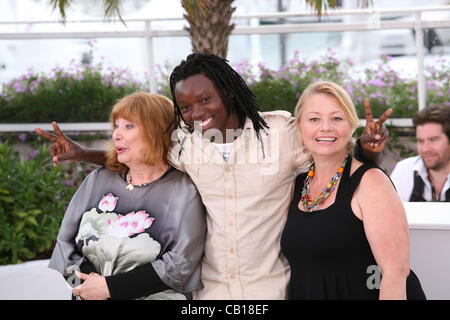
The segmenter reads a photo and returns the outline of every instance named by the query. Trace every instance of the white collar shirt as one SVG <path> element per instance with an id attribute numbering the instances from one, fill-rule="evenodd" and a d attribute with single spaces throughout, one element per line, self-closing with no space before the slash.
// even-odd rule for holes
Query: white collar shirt
<path id="1" fill-rule="evenodd" d="M 424 189 L 423 196 L 426 201 L 432 201 L 432 186 L 428 177 L 428 173 L 421 157 L 419 156 L 415 156 L 400 161 L 396 165 L 390 177 L 394 184 L 402 202 L 408 202 L 412 194 L 414 183 L 414 171 L 417 171 L 424 183 Z M 446 192 L 450 187 L 450 173 L 449 173 L 439 196 L 440 201 L 445 201 L 445 196 Z"/>

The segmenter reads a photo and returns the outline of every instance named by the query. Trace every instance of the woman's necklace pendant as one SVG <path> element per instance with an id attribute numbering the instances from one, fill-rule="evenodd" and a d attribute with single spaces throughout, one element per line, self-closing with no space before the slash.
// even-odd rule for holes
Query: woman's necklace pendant
<path id="1" fill-rule="evenodd" d="M 134 188 L 133 183 L 132 185 L 131 175 L 128 171 L 127 177 L 126 175 L 126 179 L 128 183 L 128 184 L 126 188 L 127 190 L 132 191 Z"/>

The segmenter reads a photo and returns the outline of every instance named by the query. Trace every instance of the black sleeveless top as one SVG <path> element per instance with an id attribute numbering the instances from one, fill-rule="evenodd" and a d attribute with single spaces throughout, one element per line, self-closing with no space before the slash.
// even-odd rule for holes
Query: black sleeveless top
<path id="1" fill-rule="evenodd" d="M 373 164 L 363 164 L 350 178 L 351 157 L 349 157 L 338 187 L 335 202 L 326 209 L 309 212 L 302 211 L 298 208 L 306 172 L 296 177 L 294 197 L 290 205 L 286 224 L 281 239 L 281 248 L 291 267 L 291 275 L 288 293 L 289 299 L 356 299 L 375 300 L 379 298 L 379 285 L 381 278 L 376 262 L 365 234 L 363 222 L 355 216 L 351 208 L 351 199 L 364 173 L 371 168 L 379 168 Z M 411 272 L 407 280 L 407 299 L 426 299 L 415 273 Z"/>

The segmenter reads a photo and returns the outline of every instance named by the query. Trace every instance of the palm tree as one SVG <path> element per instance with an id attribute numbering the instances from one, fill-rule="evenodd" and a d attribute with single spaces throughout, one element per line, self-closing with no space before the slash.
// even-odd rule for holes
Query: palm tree
<path id="1" fill-rule="evenodd" d="M 183 17 L 188 21 L 189 26 L 185 28 L 190 35 L 193 52 L 212 53 L 222 57 L 226 57 L 228 48 L 228 39 L 235 25 L 231 21 L 231 17 L 236 8 L 232 6 L 233 0 L 181 0 L 181 3 L 186 12 Z M 320 17 L 325 13 L 328 8 L 336 8 L 342 0 L 304 0 L 316 13 Z M 105 18 L 110 19 L 116 16 L 123 22 L 120 12 L 120 6 L 121 0 L 104 0 Z M 63 24 L 66 20 L 66 10 L 73 0 L 49 0 L 54 9 L 58 8 L 62 19 Z M 358 0 L 358 6 L 366 7 L 372 4 L 372 0 Z"/>
<path id="2" fill-rule="evenodd" d="M 235 25 L 230 23 L 232 15 L 236 8 L 231 6 L 234 0 L 182 0 L 182 5 L 186 12 L 183 17 L 188 21 L 189 25 L 186 29 L 190 35 L 193 52 L 212 53 L 225 58 L 227 55 L 229 37 Z"/>

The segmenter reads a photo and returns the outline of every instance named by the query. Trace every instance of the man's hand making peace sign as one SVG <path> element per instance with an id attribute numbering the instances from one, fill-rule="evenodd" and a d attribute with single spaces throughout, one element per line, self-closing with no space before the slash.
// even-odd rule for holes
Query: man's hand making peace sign
<path id="1" fill-rule="evenodd" d="M 77 161 L 84 160 L 83 156 L 85 149 L 80 145 L 66 136 L 55 122 L 52 122 L 51 124 L 54 130 L 55 134 L 51 134 L 39 128 L 34 129 L 39 135 L 53 143 L 49 149 L 49 153 L 51 154 L 54 166 L 58 165 L 59 161 L 69 160 L 73 161 Z"/>
<path id="2" fill-rule="evenodd" d="M 368 99 L 364 99 L 364 109 L 366 121 L 366 125 L 362 134 L 360 138 L 361 145 L 364 150 L 374 153 L 380 153 L 384 148 L 388 140 L 389 136 L 387 128 L 383 125 L 386 120 L 391 116 L 393 112 L 392 108 L 387 109 L 380 117 L 377 121 L 374 121 L 372 112 L 369 101 Z"/>

